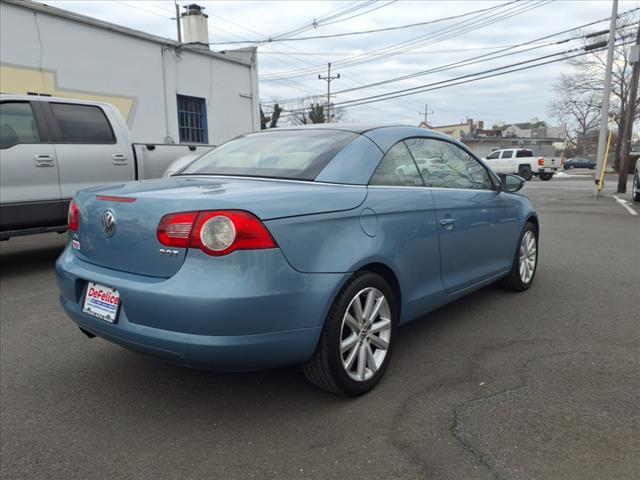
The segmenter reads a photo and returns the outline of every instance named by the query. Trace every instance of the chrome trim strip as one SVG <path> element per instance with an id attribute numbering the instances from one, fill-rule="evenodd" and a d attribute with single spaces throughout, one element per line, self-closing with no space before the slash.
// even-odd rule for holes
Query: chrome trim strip
<path id="1" fill-rule="evenodd" d="M 436 187 L 418 186 L 394 186 L 372 185 L 368 185 L 368 188 L 377 188 L 390 189 L 388 188 L 394 189 L 398 188 L 409 189 L 423 189 L 434 190 L 457 191 L 467 191 L 490 192 L 498 192 L 494 189 L 475 189 L 453 188 Z"/>

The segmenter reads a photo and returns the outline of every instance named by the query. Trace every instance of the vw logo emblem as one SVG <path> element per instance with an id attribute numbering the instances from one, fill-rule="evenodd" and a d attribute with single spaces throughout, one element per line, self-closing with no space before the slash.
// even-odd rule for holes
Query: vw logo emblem
<path id="1" fill-rule="evenodd" d="M 102 221 L 103 231 L 104 235 L 110 237 L 115 233 L 116 227 L 116 218 L 114 213 L 110 210 L 106 210 L 102 216 Z"/>

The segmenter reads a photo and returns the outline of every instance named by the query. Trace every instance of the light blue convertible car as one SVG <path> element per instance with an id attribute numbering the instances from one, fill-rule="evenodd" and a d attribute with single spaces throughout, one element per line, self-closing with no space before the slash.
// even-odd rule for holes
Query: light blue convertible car
<path id="1" fill-rule="evenodd" d="M 170 178 L 114 185 L 80 192 L 69 207 L 69 244 L 56 263 L 62 307 L 87 336 L 100 336 L 125 347 L 189 366 L 222 370 L 248 370 L 300 363 L 309 380 L 324 389 L 344 395 L 361 395 L 378 383 L 390 361 L 397 327 L 496 280 L 511 290 L 524 291 L 532 284 L 537 264 L 539 221 L 528 199 L 517 192 L 524 181 L 515 175 L 497 176 L 462 145 L 449 137 L 419 128 L 394 126 L 374 127 L 331 125 L 272 130 L 241 136 L 202 156 Z"/>

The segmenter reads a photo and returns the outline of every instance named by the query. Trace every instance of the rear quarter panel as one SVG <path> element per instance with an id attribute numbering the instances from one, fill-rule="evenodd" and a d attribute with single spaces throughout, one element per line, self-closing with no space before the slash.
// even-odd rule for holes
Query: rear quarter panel
<path id="1" fill-rule="evenodd" d="M 400 286 L 402 309 L 401 323 L 411 319 L 441 303 L 444 295 L 440 274 L 440 257 L 434 208 L 430 190 L 423 188 L 399 187 L 369 187 L 366 200 L 360 207 L 347 211 L 272 220 L 265 223 L 291 265 L 298 271 L 312 273 L 337 273 L 354 272 L 372 263 L 384 264 L 394 272 Z"/>

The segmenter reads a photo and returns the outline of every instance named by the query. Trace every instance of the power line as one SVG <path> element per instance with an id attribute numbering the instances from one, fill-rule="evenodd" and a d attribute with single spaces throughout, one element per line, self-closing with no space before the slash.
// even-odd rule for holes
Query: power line
<path id="1" fill-rule="evenodd" d="M 390 57 L 402 52 L 414 49 L 421 46 L 433 44 L 445 40 L 450 39 L 521 14 L 549 3 L 554 0 L 544 0 L 532 5 L 514 5 L 502 12 L 489 15 L 483 14 L 469 19 L 405 41 L 358 56 L 338 61 L 335 65 L 342 68 L 348 65 L 353 66 L 365 63 L 385 57 Z M 272 81 L 282 78 L 292 78 L 319 72 L 319 67 L 281 72 L 277 74 L 265 75 L 261 77 L 261 81 Z M 376 59 L 373 54 L 381 53 Z"/>
<path id="2" fill-rule="evenodd" d="M 466 23 L 476 21 L 481 18 L 486 17 L 491 13 L 504 8 L 511 4 L 515 4 L 517 0 L 515 0 L 507 4 L 500 4 L 481 11 L 468 12 L 465 16 L 469 18 L 437 30 L 416 36 L 404 41 L 393 44 L 338 61 L 335 65 L 344 66 L 357 62 L 361 63 L 363 60 L 377 56 L 388 56 L 392 53 L 402 50 L 407 51 L 417 48 L 427 39 L 435 36 L 444 31 L 458 28 Z M 302 76 L 308 74 L 317 73 L 312 67 L 311 69 L 304 69 L 284 71 L 273 74 L 264 75 L 260 78 L 263 80 L 272 79 L 290 76 Z M 322 68 L 317 65 L 316 69 Z"/>
<path id="3" fill-rule="evenodd" d="M 435 73 L 483 62 L 518 54 L 548 46 L 556 45 L 589 36 L 591 34 L 556 41 L 544 44 L 540 46 L 534 46 L 530 48 L 508 53 L 504 53 L 539 41 L 548 39 L 577 30 L 600 23 L 609 19 L 602 19 L 568 29 L 508 47 L 498 51 L 468 58 L 426 70 L 384 80 L 372 83 L 356 88 L 345 89 L 334 92 L 334 94 L 342 94 L 361 89 L 373 87 L 385 84 L 404 80 L 432 73 Z M 295 98 L 291 99 L 280 100 L 279 104 L 298 102 L 304 98 Z M 639 9 L 634 9 L 623 13 L 619 17 L 625 16 Z M 633 23 L 620 27 L 624 29 L 634 25 Z"/>
<path id="4" fill-rule="evenodd" d="M 364 2 L 356 2 L 356 5 L 342 10 L 338 10 L 336 14 L 317 17 L 310 23 L 308 23 L 296 29 L 290 31 L 284 34 L 279 34 L 269 37 L 270 40 L 283 40 L 292 36 L 300 34 L 310 30 L 315 29 L 328 23 L 337 23 L 347 20 L 340 17 L 368 7 L 370 5 L 375 4 L 377 0 L 368 0 Z"/>
<path id="5" fill-rule="evenodd" d="M 429 50 L 421 50 L 398 53 L 398 55 L 432 55 L 464 52 L 473 51 L 484 51 L 488 49 L 497 49 L 511 47 L 515 45 L 512 44 L 508 45 L 499 45 L 476 47 Z M 362 52 L 355 51 L 317 52 L 302 51 L 296 55 L 309 56 L 352 56 L 361 54 Z M 274 50 L 270 51 L 260 51 L 260 55 L 290 55 L 291 51 L 280 50 Z"/>
<path id="6" fill-rule="evenodd" d="M 278 59 L 282 62 L 290 65 L 297 66 L 294 64 L 287 60 L 292 59 L 300 61 L 309 65 L 315 66 L 314 64 L 305 59 L 299 59 L 298 56 L 305 52 L 297 48 L 290 46 L 290 50 L 286 52 L 288 59 Z M 247 31 L 260 35 L 264 34 L 257 31 L 239 24 L 227 18 L 209 11 L 209 16 L 214 17 Z M 302 87 L 293 80 L 284 80 L 283 78 L 282 82 L 299 91 L 308 92 L 308 89 Z M 361 86 L 362 83 L 353 82 L 348 79 L 344 79 L 351 85 Z M 231 32 L 225 31 L 228 33 L 239 38 L 239 36 Z M 263 50 L 260 54 L 268 53 Z M 226 31 L 219 28 L 221 27 L 215 27 L 219 30 Z M 291 53 L 295 50 L 295 54 Z M 272 104 L 278 103 L 276 101 Z M 267 49 L 268 47 L 262 47 Z M 364 81 L 367 82 L 366 78 Z M 355 74 L 351 74 L 356 76 Z"/>
<path id="7" fill-rule="evenodd" d="M 583 47 L 581 52 L 560 58 L 551 60 L 545 60 L 560 55 L 565 55 L 576 52 L 579 49 L 574 49 L 556 53 L 521 62 L 483 71 L 461 76 L 454 78 L 423 85 L 407 89 L 399 90 L 386 96 L 378 95 L 361 98 L 343 102 L 335 103 L 333 107 L 339 107 L 348 108 L 391 99 L 464 84 L 508 74 L 575 58 L 593 53 L 593 52 L 602 51 L 604 47 L 586 50 L 587 47 Z M 303 110 L 287 111 L 288 116 Z M 624 42 L 616 44 L 618 46 L 626 45 L 633 42 Z M 539 62 L 532 65 L 525 65 L 533 62 Z M 628 36 L 621 39 L 630 38 Z"/>
<path id="8" fill-rule="evenodd" d="M 139 7 L 135 5 L 129 4 L 122 1 L 117 1 L 117 3 L 128 7 L 133 8 L 146 13 L 148 14 L 152 14 L 165 19 L 173 20 L 173 18 L 163 15 L 154 11 L 149 10 Z"/>
<path id="9" fill-rule="evenodd" d="M 296 65 L 287 60 L 292 59 L 300 61 L 309 65 L 315 66 L 316 65 L 303 58 L 301 59 L 298 57 L 306 52 L 292 46 L 289 46 L 289 51 L 285 52 L 288 56 L 289 59 L 279 59 L 281 62 L 296 66 Z M 263 33 L 257 31 L 239 24 L 229 19 L 215 13 L 209 12 L 209 15 L 248 31 L 259 35 L 263 35 Z M 298 84 L 296 84 L 294 79 L 288 80 L 283 79 L 282 82 L 299 91 L 308 92 L 308 89 L 302 87 Z M 347 78 L 343 80 L 346 81 L 351 85 L 359 86 L 363 84 L 361 83 L 354 82 Z M 230 32 L 226 32 L 240 38 L 239 36 Z M 359 77 L 356 73 L 352 73 L 352 76 Z M 261 54 L 268 53 L 263 50 L 261 50 Z M 367 79 L 363 79 L 365 83 L 369 81 Z M 269 48 L 269 46 L 265 46 L 264 48 Z M 374 107 L 371 107 L 375 110 L 378 110 Z M 295 50 L 295 54 L 291 53 Z M 268 105 L 262 104 L 266 107 Z M 274 104 L 278 102 L 273 102 Z"/>
<path id="10" fill-rule="evenodd" d="M 514 0 L 508 3 L 486 8 L 448 17 L 445 17 L 433 20 L 409 24 L 399 26 L 389 27 L 359 31 L 347 32 L 332 34 L 303 37 L 284 38 L 280 39 L 274 37 L 270 37 L 266 39 L 259 40 L 255 39 L 253 40 L 237 41 L 232 43 L 246 43 L 257 44 L 290 41 L 302 41 L 320 39 L 334 38 L 348 36 L 376 33 L 410 28 L 438 23 L 492 10 L 501 7 L 520 1 L 521 0 Z"/>
<path id="11" fill-rule="evenodd" d="M 338 20 L 336 20 L 329 22 L 323 22 L 320 26 L 325 26 L 345 21 L 364 15 L 368 14 L 374 11 L 385 7 L 397 2 L 399 0 L 392 0 L 387 3 L 377 6 L 369 10 L 355 14 L 349 17 Z M 288 39 L 282 39 L 285 41 Z"/>

